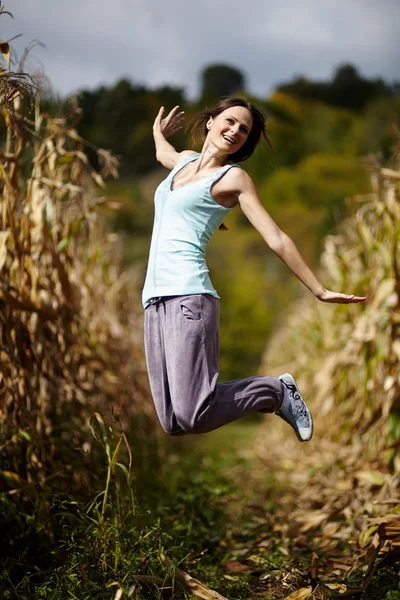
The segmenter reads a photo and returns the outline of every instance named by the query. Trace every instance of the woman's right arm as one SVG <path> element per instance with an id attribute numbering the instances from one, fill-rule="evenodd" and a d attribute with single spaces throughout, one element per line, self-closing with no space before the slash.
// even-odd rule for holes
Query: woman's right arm
<path id="1" fill-rule="evenodd" d="M 172 135 L 181 129 L 184 116 L 184 111 L 177 113 L 179 106 L 175 106 L 163 120 L 164 107 L 161 107 L 159 112 L 154 122 L 153 129 L 153 134 L 155 143 L 157 160 L 165 167 L 172 170 L 179 161 L 186 156 L 193 154 L 194 152 L 189 150 L 178 153 L 175 148 L 168 142 L 166 138 Z"/>

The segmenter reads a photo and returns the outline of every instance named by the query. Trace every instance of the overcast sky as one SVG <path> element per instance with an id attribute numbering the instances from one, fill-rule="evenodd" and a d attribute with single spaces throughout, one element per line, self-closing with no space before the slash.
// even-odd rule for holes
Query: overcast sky
<path id="1" fill-rule="evenodd" d="M 35 69 L 42 65 L 57 92 L 65 95 L 82 88 L 92 88 L 102 84 L 112 84 L 123 76 L 152 87 L 167 84 L 185 88 L 191 98 L 199 92 L 200 71 L 207 65 L 218 62 L 232 65 L 243 71 L 247 78 L 247 89 L 258 96 L 267 96 L 278 83 L 292 79 L 296 75 L 303 74 L 312 79 L 329 79 L 338 63 L 351 62 L 366 77 L 382 77 L 387 81 L 400 80 L 400 0 L 90 0 L 3 0 L 4 7 L 15 15 L 13 20 L 3 15 L 0 21 L 0 37 L 7 40 L 20 32 L 24 36 L 12 43 L 19 55 L 31 40 L 39 39 L 47 48 L 35 48 L 29 64 Z"/>

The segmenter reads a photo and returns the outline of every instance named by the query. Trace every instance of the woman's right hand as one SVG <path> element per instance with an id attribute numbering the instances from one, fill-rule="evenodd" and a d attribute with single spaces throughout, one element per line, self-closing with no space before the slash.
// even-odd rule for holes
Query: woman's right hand
<path id="1" fill-rule="evenodd" d="M 328 303 L 333 303 L 344 304 L 357 303 L 365 301 L 367 297 L 363 296 L 361 297 L 353 295 L 349 295 L 328 290 L 324 289 L 324 291 L 315 295 L 320 301 Z"/>
<path id="2" fill-rule="evenodd" d="M 173 108 L 167 116 L 163 119 L 164 110 L 164 106 L 161 107 L 157 116 L 154 122 L 153 129 L 153 133 L 160 133 L 166 138 L 167 138 L 174 134 L 182 128 L 182 124 L 184 117 L 184 111 L 178 112 L 179 105 Z"/>

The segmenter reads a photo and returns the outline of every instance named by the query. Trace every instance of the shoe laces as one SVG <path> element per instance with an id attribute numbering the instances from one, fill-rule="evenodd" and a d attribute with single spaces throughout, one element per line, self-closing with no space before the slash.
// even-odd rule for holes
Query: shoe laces
<path id="1" fill-rule="evenodd" d="M 284 380 L 282 380 L 284 384 L 288 391 L 289 395 L 291 399 L 291 411 L 296 420 L 303 423 L 307 426 L 309 425 L 309 419 L 307 411 L 305 404 L 300 395 L 296 386 L 295 385 Z"/>

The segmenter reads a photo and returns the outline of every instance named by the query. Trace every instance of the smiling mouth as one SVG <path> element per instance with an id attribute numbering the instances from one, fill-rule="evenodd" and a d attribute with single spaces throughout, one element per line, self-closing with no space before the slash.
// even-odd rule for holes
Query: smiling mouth
<path id="1" fill-rule="evenodd" d="M 228 136 L 224 135 L 222 136 L 224 140 L 228 142 L 229 144 L 234 145 L 236 143 L 234 139 Z"/>

